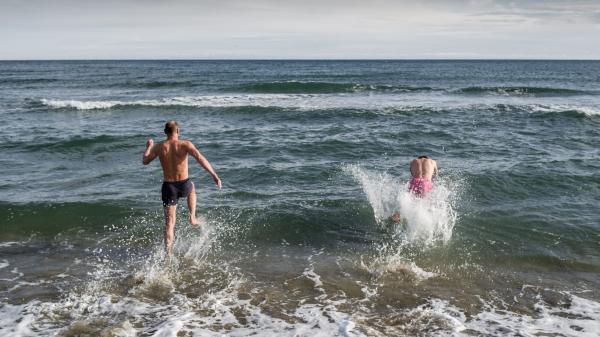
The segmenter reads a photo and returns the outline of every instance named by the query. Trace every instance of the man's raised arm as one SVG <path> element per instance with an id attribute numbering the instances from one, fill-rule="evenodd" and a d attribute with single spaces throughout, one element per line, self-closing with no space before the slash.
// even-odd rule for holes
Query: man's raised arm
<path id="1" fill-rule="evenodd" d="M 153 144 L 153 140 L 149 138 L 146 144 L 146 150 L 144 151 L 143 158 L 142 163 L 143 161 L 143 165 L 147 165 L 154 160 L 157 156 L 157 152 L 154 147 Z"/>
<path id="2" fill-rule="evenodd" d="M 198 163 L 210 174 L 219 189 L 222 187 L 221 181 L 209 162 L 196 148 L 193 143 L 188 141 L 188 154 L 195 158 Z"/>

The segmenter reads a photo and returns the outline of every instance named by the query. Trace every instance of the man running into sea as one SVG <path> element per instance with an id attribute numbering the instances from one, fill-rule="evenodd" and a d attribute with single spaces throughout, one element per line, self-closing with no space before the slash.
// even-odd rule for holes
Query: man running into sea
<path id="1" fill-rule="evenodd" d="M 167 122 L 164 129 L 167 139 L 155 145 L 152 139 L 148 139 L 143 157 L 143 164 L 147 165 L 151 162 L 158 156 L 163 170 L 164 181 L 162 185 L 162 197 L 165 220 L 164 239 L 166 252 L 171 256 L 174 236 L 174 228 L 176 217 L 176 208 L 179 198 L 183 197 L 187 198 L 187 203 L 189 211 L 189 218 L 190 224 L 196 226 L 200 224 L 195 214 L 196 202 L 195 186 L 188 176 L 188 155 L 194 157 L 199 164 L 209 173 L 219 189 L 221 188 L 221 181 L 209 162 L 196 148 L 192 142 L 187 140 L 179 140 L 179 128 L 176 121 L 172 120 Z"/>

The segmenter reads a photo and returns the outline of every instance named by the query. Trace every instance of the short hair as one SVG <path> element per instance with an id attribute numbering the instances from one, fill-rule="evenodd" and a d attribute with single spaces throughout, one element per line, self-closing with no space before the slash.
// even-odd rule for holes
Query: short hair
<path id="1" fill-rule="evenodd" d="M 422 155 L 417 158 L 419 159 L 429 159 L 429 157 L 425 155 Z"/>
<path id="2" fill-rule="evenodd" d="M 178 125 L 176 121 L 174 120 L 169 120 L 165 125 L 164 131 L 166 135 L 171 135 L 178 129 Z"/>

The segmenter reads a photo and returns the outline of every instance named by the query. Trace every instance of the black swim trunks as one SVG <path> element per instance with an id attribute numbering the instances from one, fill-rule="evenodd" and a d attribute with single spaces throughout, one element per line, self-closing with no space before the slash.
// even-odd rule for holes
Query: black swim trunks
<path id="1" fill-rule="evenodd" d="M 162 196 L 163 206 L 177 205 L 179 198 L 183 197 L 187 197 L 192 190 L 194 186 L 191 180 L 189 178 L 181 181 L 169 182 L 163 182 L 162 187 Z"/>

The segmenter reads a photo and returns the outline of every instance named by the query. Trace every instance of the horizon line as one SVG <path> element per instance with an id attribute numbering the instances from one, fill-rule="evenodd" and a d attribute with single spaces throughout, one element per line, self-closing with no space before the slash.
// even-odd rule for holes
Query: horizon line
<path id="1" fill-rule="evenodd" d="M 592 58 L 527 58 L 81 58 L 49 59 L 0 59 L 0 62 L 49 62 L 72 61 L 600 61 L 600 57 L 596 59 Z"/>

